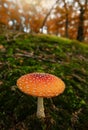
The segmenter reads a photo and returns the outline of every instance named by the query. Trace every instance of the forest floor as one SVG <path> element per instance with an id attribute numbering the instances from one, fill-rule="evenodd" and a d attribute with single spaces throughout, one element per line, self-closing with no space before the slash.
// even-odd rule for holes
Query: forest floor
<path id="1" fill-rule="evenodd" d="M 63 38 L 59 38 L 55 36 L 43 35 L 40 34 L 36 35 L 32 35 L 23 34 L 19 35 L 10 35 L 8 36 L 4 35 L 0 35 L 0 130 L 88 130 L 88 45 L 76 41 Z M 53 74 L 61 78 L 65 82 L 66 88 L 63 94 L 60 95 L 51 99 L 44 98 L 44 102 L 46 117 L 43 119 L 38 119 L 36 116 L 36 112 L 37 98 L 25 94 L 18 90 L 16 82 L 19 77 L 23 75 L 32 72 L 44 72 Z"/>

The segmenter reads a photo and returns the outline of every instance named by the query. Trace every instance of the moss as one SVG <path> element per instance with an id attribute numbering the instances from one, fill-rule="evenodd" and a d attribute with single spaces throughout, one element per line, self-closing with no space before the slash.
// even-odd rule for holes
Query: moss
<path id="1" fill-rule="evenodd" d="M 88 125 L 87 117 L 88 113 L 88 81 L 88 46 L 83 43 L 79 43 L 78 41 L 71 40 L 63 38 L 59 38 L 55 36 L 43 35 L 40 34 L 36 35 L 30 35 L 22 34 L 17 37 L 17 38 L 13 40 L 13 36 L 11 36 L 11 40 L 7 41 L 4 35 L 0 36 L 0 44 L 3 45 L 0 49 L 0 129 L 3 130 L 9 130 L 13 129 L 18 130 L 24 129 L 22 130 L 36 130 L 34 129 L 43 130 L 62 130 L 71 130 L 76 128 L 77 130 L 83 128 L 87 129 Z M 31 72 L 45 72 L 53 74 L 61 78 L 62 78 L 66 85 L 66 87 L 65 92 L 61 95 L 54 98 L 52 98 L 52 102 L 51 103 L 50 99 L 45 99 L 45 107 L 46 117 L 44 120 L 40 120 L 36 118 L 36 104 L 37 106 L 36 100 L 38 100 L 34 97 L 29 96 L 24 94 L 18 90 L 16 85 L 16 81 L 20 76 Z M 72 120 L 74 116 L 72 115 L 77 112 L 77 121 L 74 123 Z"/>

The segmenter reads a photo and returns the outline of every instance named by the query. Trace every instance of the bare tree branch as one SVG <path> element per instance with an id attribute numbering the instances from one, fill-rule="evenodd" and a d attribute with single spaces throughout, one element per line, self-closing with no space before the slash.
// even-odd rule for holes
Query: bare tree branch
<path id="1" fill-rule="evenodd" d="M 41 26 L 41 30 L 45 24 L 47 20 L 47 19 L 51 13 L 55 6 L 59 1 L 60 0 L 56 0 L 56 1 L 53 5 L 49 11 L 46 15 Z"/>

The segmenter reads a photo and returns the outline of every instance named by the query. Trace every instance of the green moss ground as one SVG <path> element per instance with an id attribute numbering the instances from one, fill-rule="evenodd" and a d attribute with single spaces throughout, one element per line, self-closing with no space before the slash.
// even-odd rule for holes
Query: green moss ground
<path id="1" fill-rule="evenodd" d="M 43 35 L 27 35 L 23 34 L 14 39 L 12 35 L 8 41 L 5 35 L 0 35 L 0 130 L 88 130 L 88 45 L 67 39 L 63 38 L 59 38 L 55 36 Z M 38 98 L 26 95 L 19 91 L 16 85 L 16 82 L 19 77 L 30 72 L 43 72 L 50 73 L 62 78 L 66 85 L 66 88 L 63 94 L 58 96 L 51 99 L 44 99 L 46 118 L 44 119 L 37 119 L 36 112 L 37 99 Z"/>

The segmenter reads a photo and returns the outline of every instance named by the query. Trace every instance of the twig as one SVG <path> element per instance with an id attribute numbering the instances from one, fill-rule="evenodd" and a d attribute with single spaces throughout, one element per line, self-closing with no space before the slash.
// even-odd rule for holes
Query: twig
<path id="1" fill-rule="evenodd" d="M 26 54 L 17 53 L 17 54 L 14 55 L 16 56 L 27 57 L 35 59 L 37 59 L 45 61 L 54 63 L 59 62 L 60 63 L 62 61 L 58 61 L 47 59 L 37 56 Z"/>
<path id="2" fill-rule="evenodd" d="M 86 81 L 79 76 L 75 74 L 73 74 L 71 75 L 79 81 L 86 83 Z"/>

